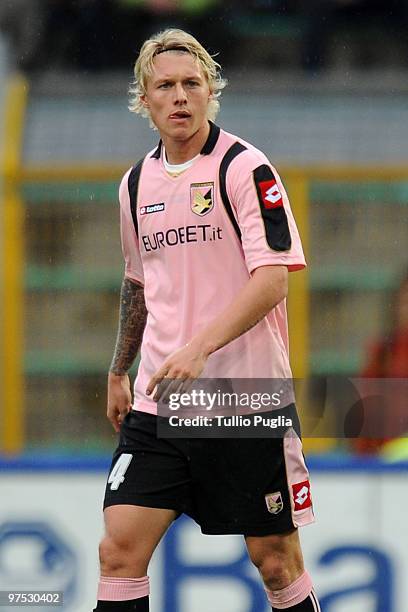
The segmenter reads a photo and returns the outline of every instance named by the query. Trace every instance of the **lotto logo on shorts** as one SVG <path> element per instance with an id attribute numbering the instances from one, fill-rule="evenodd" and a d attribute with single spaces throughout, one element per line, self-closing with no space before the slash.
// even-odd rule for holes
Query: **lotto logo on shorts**
<path id="1" fill-rule="evenodd" d="M 266 209 L 272 209 L 276 208 L 283 207 L 283 200 L 277 184 L 275 180 L 271 180 L 267 181 L 263 181 L 259 182 L 259 186 L 263 203 Z"/>
<path id="2" fill-rule="evenodd" d="M 309 480 L 301 482 L 292 485 L 292 489 L 294 502 L 294 511 L 301 510 L 311 507 L 312 504 L 310 488 L 310 484 Z"/>

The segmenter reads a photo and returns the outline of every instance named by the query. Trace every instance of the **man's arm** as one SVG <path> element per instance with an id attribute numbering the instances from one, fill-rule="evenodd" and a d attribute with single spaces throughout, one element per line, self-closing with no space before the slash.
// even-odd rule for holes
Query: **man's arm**
<path id="1" fill-rule="evenodd" d="M 107 415 L 117 433 L 122 420 L 130 410 L 132 400 L 129 377 L 127 373 L 133 363 L 140 348 L 145 327 L 147 314 L 143 287 L 128 278 L 124 278 L 121 290 L 119 316 L 119 327 L 113 359 L 110 367 L 108 379 L 108 394 Z"/>
<path id="2" fill-rule="evenodd" d="M 204 368 L 207 358 L 213 353 L 248 331 L 260 321 L 279 303 L 287 296 L 288 272 L 286 266 L 263 266 L 256 269 L 249 280 L 229 306 L 201 331 L 186 345 L 172 354 L 150 380 L 146 391 L 149 396 L 154 389 L 165 377 L 170 379 L 168 387 L 161 385 L 160 392 L 157 391 L 154 397 L 155 401 L 172 392 L 172 386 L 171 379 L 180 379 L 184 380 L 197 378 Z M 173 382 L 174 387 L 179 385 Z"/>

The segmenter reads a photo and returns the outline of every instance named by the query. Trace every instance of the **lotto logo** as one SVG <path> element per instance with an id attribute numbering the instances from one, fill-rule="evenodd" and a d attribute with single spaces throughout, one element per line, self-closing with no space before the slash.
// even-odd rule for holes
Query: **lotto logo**
<path id="1" fill-rule="evenodd" d="M 271 180 L 267 181 L 260 181 L 259 186 L 263 203 L 266 209 L 272 209 L 276 208 L 283 207 L 283 200 L 277 184 L 275 180 Z"/>
<path id="2" fill-rule="evenodd" d="M 162 211 L 166 208 L 164 203 L 158 203 L 152 205 L 144 206 L 140 207 L 140 215 L 143 216 L 144 215 Z"/>
<path id="3" fill-rule="evenodd" d="M 309 480 L 307 480 L 302 482 L 292 485 L 293 496 L 294 502 L 294 510 L 302 510 L 311 507 L 312 503 L 310 491 L 310 484 Z"/>

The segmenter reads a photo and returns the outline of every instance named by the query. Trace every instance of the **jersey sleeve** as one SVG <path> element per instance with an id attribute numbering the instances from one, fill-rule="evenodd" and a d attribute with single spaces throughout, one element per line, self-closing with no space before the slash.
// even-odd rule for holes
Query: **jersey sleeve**
<path id="1" fill-rule="evenodd" d="M 143 267 L 140 253 L 138 236 L 136 234 L 130 207 L 130 201 L 128 185 L 129 176 L 132 169 L 130 169 L 124 176 L 120 184 L 119 191 L 120 215 L 120 227 L 122 250 L 125 263 L 125 277 L 129 278 L 139 283 L 144 284 L 144 280 Z"/>
<path id="2" fill-rule="evenodd" d="M 298 230 L 291 209 L 287 194 L 280 178 L 276 170 L 263 155 L 249 151 L 245 151 L 235 159 L 228 172 L 227 185 L 227 192 L 235 213 L 242 237 L 242 245 L 248 270 L 252 272 L 258 267 L 265 265 L 285 265 L 289 271 L 304 269 L 306 263 Z"/>

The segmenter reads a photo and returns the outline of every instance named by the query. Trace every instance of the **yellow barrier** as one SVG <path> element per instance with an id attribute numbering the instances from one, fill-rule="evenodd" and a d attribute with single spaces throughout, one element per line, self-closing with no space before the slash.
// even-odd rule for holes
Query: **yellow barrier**
<path id="1" fill-rule="evenodd" d="M 19 194 L 17 178 L 21 165 L 21 159 L 24 121 L 27 96 L 27 83 L 22 77 L 16 76 L 11 81 L 8 88 L 6 100 L 4 147 L 2 166 L 4 182 L 3 229 L 3 277 L 4 281 L 2 319 L 1 329 L 2 345 L 3 376 L 1 388 L 1 406 L 3 413 L 3 438 L 1 447 L 5 453 L 16 453 L 22 450 L 24 445 L 24 417 L 23 413 L 24 397 L 23 356 L 23 331 L 24 327 L 23 298 L 23 230 L 24 210 Z"/>
<path id="2" fill-rule="evenodd" d="M 299 273 L 290 274 L 289 279 L 288 310 L 290 341 L 290 350 L 292 371 L 295 378 L 306 378 L 309 373 L 308 368 L 309 338 L 309 300 L 308 273 L 307 269 Z M 299 175 L 290 178 L 286 181 L 299 232 L 301 236 L 306 259 L 308 258 L 309 248 L 308 215 L 309 205 L 309 185 L 305 175 Z"/>

